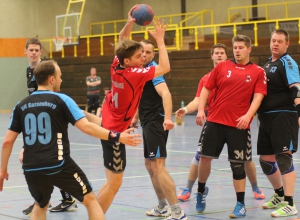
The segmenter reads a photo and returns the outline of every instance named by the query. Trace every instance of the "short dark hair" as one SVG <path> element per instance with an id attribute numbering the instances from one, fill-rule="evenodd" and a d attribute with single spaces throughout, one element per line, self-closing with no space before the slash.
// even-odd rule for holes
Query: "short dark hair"
<path id="1" fill-rule="evenodd" d="M 35 67 L 34 72 L 35 78 L 38 85 L 46 85 L 49 76 L 54 76 L 55 74 L 55 65 L 57 65 L 57 63 L 53 60 L 49 60 L 41 62 Z"/>
<path id="2" fill-rule="evenodd" d="M 139 41 L 142 43 L 147 44 L 151 44 L 153 47 L 153 52 L 155 47 L 155 46 L 153 42 L 152 41 L 143 39 L 144 40 Z"/>
<path id="3" fill-rule="evenodd" d="M 35 38 L 31 38 L 28 40 L 27 41 L 25 45 L 25 48 L 28 49 L 28 46 L 31 44 L 39 45 L 40 47 L 40 49 L 42 49 L 42 45 L 40 41 L 38 40 L 40 39 Z"/>
<path id="4" fill-rule="evenodd" d="M 248 36 L 240 34 L 237 35 L 232 38 L 232 44 L 234 44 L 234 42 L 245 42 L 245 44 L 247 47 L 247 48 L 251 47 L 251 40 Z"/>
<path id="5" fill-rule="evenodd" d="M 227 54 L 227 49 L 226 45 L 221 43 L 218 43 L 214 45 L 213 46 L 211 49 L 211 55 L 215 54 L 214 53 L 214 49 L 217 48 L 223 48 L 225 51 L 226 56 Z"/>
<path id="6" fill-rule="evenodd" d="M 115 53 L 118 58 L 121 65 L 124 65 L 124 59 L 127 58 L 131 58 L 137 50 L 141 49 L 143 48 L 141 44 L 138 42 L 132 40 L 126 39 L 121 41 L 116 45 L 115 52 Z"/>
<path id="7" fill-rule="evenodd" d="M 286 40 L 288 43 L 289 39 L 289 33 L 285 30 L 280 28 L 275 30 L 271 33 L 271 39 L 274 33 L 278 34 L 282 34 L 285 35 Z"/>

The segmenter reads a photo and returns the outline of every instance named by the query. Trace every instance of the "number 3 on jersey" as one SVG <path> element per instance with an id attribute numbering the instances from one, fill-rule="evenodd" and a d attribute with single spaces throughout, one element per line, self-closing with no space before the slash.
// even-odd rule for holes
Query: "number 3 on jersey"
<path id="1" fill-rule="evenodd" d="M 228 79 L 231 75 L 231 70 L 228 70 L 228 74 L 227 77 Z"/>
<path id="2" fill-rule="evenodd" d="M 51 124 L 51 120 L 49 114 L 45 112 L 41 112 L 37 117 L 34 114 L 30 113 L 26 115 L 24 119 L 25 131 L 25 143 L 28 145 L 34 145 L 37 139 L 42 144 L 48 144 L 51 140 L 52 135 Z"/>

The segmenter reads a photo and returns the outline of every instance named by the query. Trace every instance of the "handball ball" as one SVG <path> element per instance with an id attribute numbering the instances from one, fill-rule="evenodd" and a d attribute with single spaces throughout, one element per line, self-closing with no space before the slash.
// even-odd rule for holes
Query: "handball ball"
<path id="1" fill-rule="evenodd" d="M 153 19 L 154 15 L 154 13 L 152 9 L 149 5 L 143 4 L 139 4 L 132 12 L 132 17 L 136 19 L 135 23 L 141 26 L 145 26 L 151 23 Z"/>

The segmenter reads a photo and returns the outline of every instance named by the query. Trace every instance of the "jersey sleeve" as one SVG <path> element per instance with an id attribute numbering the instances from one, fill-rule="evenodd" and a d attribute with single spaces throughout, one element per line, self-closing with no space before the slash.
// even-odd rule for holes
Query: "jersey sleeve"
<path id="1" fill-rule="evenodd" d="M 166 82 L 164 76 L 163 75 L 158 77 L 157 77 L 152 80 L 153 85 L 156 86 L 161 83 L 162 83 Z"/>
<path id="2" fill-rule="evenodd" d="M 300 83 L 299 69 L 297 63 L 288 55 L 287 55 L 281 59 L 284 65 L 286 77 L 287 78 L 288 86 L 295 83 Z"/>
<path id="3" fill-rule="evenodd" d="M 90 76 L 86 77 L 86 82 L 90 82 L 89 77 Z"/>
<path id="4" fill-rule="evenodd" d="M 203 86 L 210 90 L 214 90 L 212 89 L 216 88 L 217 82 L 218 72 L 221 71 L 220 68 L 224 62 L 219 63 L 208 75 L 207 73 L 207 79 Z"/>
<path id="5" fill-rule="evenodd" d="M 165 79 L 164 75 L 157 77 L 152 80 L 153 85 L 155 86 L 161 83 L 166 82 Z M 157 66 L 157 63 L 155 61 L 152 61 L 147 65 L 148 67 L 153 66 Z"/>
<path id="6" fill-rule="evenodd" d="M 203 87 L 207 80 L 209 73 L 205 75 L 200 79 L 197 90 L 195 98 L 196 97 L 200 97 L 200 94 Z"/>
<path id="7" fill-rule="evenodd" d="M 70 123 L 73 125 L 80 119 L 85 117 L 85 115 L 72 98 L 68 97 L 68 96 L 63 94 L 59 94 L 60 97 L 63 101 L 68 110 L 67 113 L 67 117 Z"/>
<path id="8" fill-rule="evenodd" d="M 267 95 L 267 79 L 266 74 L 263 68 L 259 67 L 258 66 L 259 72 L 258 70 L 259 74 L 254 90 L 254 93 L 260 93 L 264 95 Z"/>
<path id="9" fill-rule="evenodd" d="M 18 104 L 17 104 L 14 109 L 11 116 L 10 121 L 10 125 L 9 123 L 8 129 L 15 132 L 20 133 L 22 132 L 22 127 L 20 115 L 22 115 L 18 113 L 19 111 L 19 109 Z"/>
<path id="10" fill-rule="evenodd" d="M 140 68 L 130 68 L 130 72 L 131 76 L 134 80 L 133 79 L 133 83 L 135 82 L 136 84 L 143 83 L 147 82 L 148 81 L 153 79 L 155 75 L 155 66 L 150 66 L 152 67 Z"/>

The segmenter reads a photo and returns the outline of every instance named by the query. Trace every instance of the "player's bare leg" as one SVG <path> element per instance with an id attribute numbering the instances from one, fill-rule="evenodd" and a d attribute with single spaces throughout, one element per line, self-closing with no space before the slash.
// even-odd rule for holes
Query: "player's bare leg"
<path id="1" fill-rule="evenodd" d="M 212 160 L 211 158 L 201 157 L 200 161 L 199 159 L 198 174 L 198 181 L 202 183 L 206 183 L 207 180 L 210 174 L 211 170 L 211 164 Z"/>
<path id="2" fill-rule="evenodd" d="M 165 159 L 163 158 L 156 158 L 158 159 L 154 159 L 150 160 L 152 175 L 150 174 L 152 181 L 158 183 L 158 188 L 159 186 L 160 190 L 167 199 L 170 205 L 174 205 L 174 204 L 178 203 L 175 191 L 175 186 L 174 182 L 172 178 L 169 174 L 165 167 Z"/>
<path id="3" fill-rule="evenodd" d="M 165 158 L 156 158 L 154 159 L 145 159 L 145 164 L 148 171 L 150 175 L 155 191 L 157 194 L 159 200 L 162 199 L 166 198 L 168 202 L 171 207 L 171 214 L 174 220 L 174 216 L 177 217 L 182 217 L 182 219 L 186 219 L 186 216 L 179 206 L 175 190 L 175 186 L 174 182 L 172 178 L 169 174 L 165 167 Z M 168 215 L 170 211 L 167 208 L 163 207 L 166 209 L 164 214 Z M 148 212 L 153 212 L 153 210 L 151 210 L 145 213 L 148 215 Z"/>
<path id="4" fill-rule="evenodd" d="M 256 169 L 255 165 L 253 161 L 252 161 L 244 164 L 246 174 L 252 187 L 253 192 L 254 196 L 254 198 L 258 200 L 265 199 L 265 196 L 260 188 L 258 187 L 257 182 Z"/>
<path id="5" fill-rule="evenodd" d="M 46 220 L 46 215 L 47 209 L 49 205 L 49 202 L 44 208 L 40 208 L 40 207 L 36 201 L 33 208 L 33 209 L 30 215 L 30 219 L 33 220 Z"/>
<path id="6" fill-rule="evenodd" d="M 110 206 L 115 196 L 122 184 L 123 174 L 123 172 L 119 173 L 114 173 L 106 168 L 105 169 L 107 180 L 103 186 L 100 189 L 97 195 L 97 199 L 104 213 L 106 213 L 106 212 Z"/>
<path id="7" fill-rule="evenodd" d="M 91 191 L 89 194 L 85 195 L 83 203 L 87 209 L 88 214 L 89 218 L 89 220 L 103 220 L 105 219 L 103 211 L 98 202 L 95 196 Z"/>
<path id="8" fill-rule="evenodd" d="M 145 159 L 145 165 L 147 170 L 149 174 L 155 191 L 158 199 L 161 200 L 165 198 L 166 198 L 161 189 L 158 181 L 157 178 L 155 178 L 154 174 L 151 168 L 151 161 L 149 159 Z"/>

